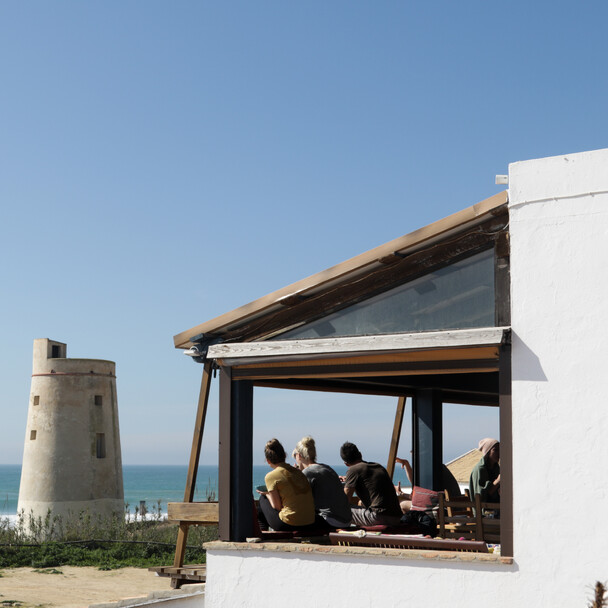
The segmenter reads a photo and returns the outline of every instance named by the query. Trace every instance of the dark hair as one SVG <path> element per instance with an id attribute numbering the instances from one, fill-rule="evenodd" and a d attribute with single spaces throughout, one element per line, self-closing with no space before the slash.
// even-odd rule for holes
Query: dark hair
<path id="1" fill-rule="evenodd" d="M 277 438 L 273 438 L 266 443 L 264 450 L 265 458 L 272 464 L 279 464 L 285 462 L 286 458 L 286 454 L 284 449 L 282 445 Z"/>
<path id="2" fill-rule="evenodd" d="M 340 455 L 343 461 L 348 464 L 354 463 L 363 459 L 361 453 L 355 444 L 349 442 L 345 442 L 340 449 Z"/>

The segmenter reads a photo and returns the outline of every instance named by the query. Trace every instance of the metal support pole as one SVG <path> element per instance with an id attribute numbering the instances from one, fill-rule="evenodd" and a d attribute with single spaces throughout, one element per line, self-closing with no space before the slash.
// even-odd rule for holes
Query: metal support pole
<path id="1" fill-rule="evenodd" d="M 249 380 L 233 381 L 230 367 L 221 368 L 220 381 L 219 483 L 219 539 L 226 541 L 242 541 L 253 534 L 252 461 L 253 405 L 253 385 Z"/>
<path id="2" fill-rule="evenodd" d="M 414 451 L 414 484 L 429 489 L 442 490 L 442 468 L 443 464 L 442 447 L 442 405 L 441 391 L 430 389 L 418 390 L 413 403 Z"/>

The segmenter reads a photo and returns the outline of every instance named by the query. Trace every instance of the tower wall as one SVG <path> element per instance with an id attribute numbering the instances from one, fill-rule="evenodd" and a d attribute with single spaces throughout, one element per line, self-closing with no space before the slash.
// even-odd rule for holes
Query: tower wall
<path id="1" fill-rule="evenodd" d="M 106 516 L 124 513 L 124 499 L 115 371 L 115 362 L 90 359 L 68 359 L 66 344 L 39 338 L 34 343 L 33 370 L 19 494 L 18 511 L 44 519 L 49 511 L 66 519 L 83 511 Z"/>

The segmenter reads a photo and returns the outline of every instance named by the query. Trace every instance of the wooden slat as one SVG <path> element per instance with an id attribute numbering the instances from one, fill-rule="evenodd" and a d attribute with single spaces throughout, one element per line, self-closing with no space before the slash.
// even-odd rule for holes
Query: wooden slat
<path id="1" fill-rule="evenodd" d="M 329 537 L 332 545 L 348 546 L 367 546 L 394 549 L 444 550 L 449 551 L 488 553 L 488 549 L 485 543 L 481 541 L 469 540 L 462 540 L 430 538 L 402 535 L 390 535 L 386 534 L 372 535 L 367 535 L 360 537 L 353 534 L 337 533 L 330 533 Z"/>
<path id="2" fill-rule="evenodd" d="M 397 398 L 401 396 L 412 397 L 416 394 L 416 389 L 432 386 L 442 390 L 445 403 L 498 406 L 498 389 L 493 391 L 489 381 L 484 380 L 477 374 L 472 378 L 470 373 L 456 376 L 444 374 L 433 376 L 426 375 L 418 377 L 413 375 L 367 378 L 336 378 L 316 379 L 289 378 L 255 379 L 255 386 L 286 389 L 376 395 L 382 395 Z M 467 380 L 467 384 L 455 382 L 457 377 Z M 482 374 L 489 379 L 497 374 Z M 446 378 L 446 382 L 442 382 L 442 378 Z M 496 386 L 498 382 L 496 377 Z"/>
<path id="3" fill-rule="evenodd" d="M 382 376 L 394 376 L 446 374 L 486 373 L 498 371 L 498 364 L 482 358 L 482 360 L 424 362 L 397 362 L 378 364 L 368 364 L 360 366 L 346 365 L 338 365 L 323 367 L 301 367 L 301 366 L 269 368 L 265 367 L 244 369 L 233 369 L 233 378 L 240 380 L 254 380 L 271 379 L 284 377 L 320 379 L 327 378 L 358 378 Z"/>
<path id="4" fill-rule="evenodd" d="M 201 524 L 214 524 L 218 523 L 219 517 L 219 510 L 217 502 L 205 502 L 175 503 L 168 503 L 168 520 L 174 522 L 185 522 Z"/>

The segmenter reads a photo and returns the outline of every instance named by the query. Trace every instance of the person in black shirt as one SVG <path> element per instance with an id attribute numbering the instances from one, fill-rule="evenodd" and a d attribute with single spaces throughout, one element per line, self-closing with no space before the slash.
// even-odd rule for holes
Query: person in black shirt
<path id="1" fill-rule="evenodd" d="M 377 463 L 363 461 L 361 453 L 355 444 L 347 442 L 341 446 L 340 455 L 348 469 L 345 479 L 344 490 L 351 503 L 352 523 L 361 526 L 384 525 L 395 525 L 399 524 L 402 513 L 392 480 L 384 467 Z"/>

